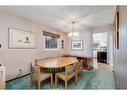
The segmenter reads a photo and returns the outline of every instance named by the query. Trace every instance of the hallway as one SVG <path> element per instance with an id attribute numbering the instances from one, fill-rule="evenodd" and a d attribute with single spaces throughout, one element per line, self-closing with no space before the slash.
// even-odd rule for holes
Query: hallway
<path id="1" fill-rule="evenodd" d="M 111 65 L 104 63 L 98 63 L 96 58 L 93 58 L 93 67 L 96 69 L 102 70 L 113 71 L 113 65 Z"/>

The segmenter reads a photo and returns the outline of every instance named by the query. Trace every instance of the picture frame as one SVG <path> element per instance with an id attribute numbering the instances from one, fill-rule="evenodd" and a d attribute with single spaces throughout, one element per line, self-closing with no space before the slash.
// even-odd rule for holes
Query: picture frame
<path id="1" fill-rule="evenodd" d="M 83 40 L 72 40 L 71 43 L 71 49 L 74 51 L 82 51 L 83 49 Z"/>
<path id="2" fill-rule="evenodd" d="M 29 31 L 21 30 L 13 28 L 9 28 L 9 38 L 8 43 L 9 41 L 8 46 L 8 48 L 13 49 L 35 49 L 36 47 L 36 37 L 35 33 Z"/>

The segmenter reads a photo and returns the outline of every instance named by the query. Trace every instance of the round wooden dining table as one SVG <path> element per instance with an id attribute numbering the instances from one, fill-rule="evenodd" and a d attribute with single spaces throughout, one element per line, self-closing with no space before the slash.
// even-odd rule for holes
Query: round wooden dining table
<path id="1" fill-rule="evenodd" d="M 37 60 L 36 65 L 37 65 L 43 68 L 61 68 L 75 63 L 79 61 L 74 57 L 55 57 L 57 58 L 43 59 Z"/>

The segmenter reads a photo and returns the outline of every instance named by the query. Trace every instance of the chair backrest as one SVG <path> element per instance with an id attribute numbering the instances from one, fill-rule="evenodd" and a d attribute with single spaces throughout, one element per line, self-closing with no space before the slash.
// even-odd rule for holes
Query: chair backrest
<path id="1" fill-rule="evenodd" d="M 30 63 L 30 73 L 33 73 L 38 71 L 38 65 L 37 67 L 34 63 Z"/>
<path id="2" fill-rule="evenodd" d="M 67 73 L 68 75 L 72 74 L 75 70 L 75 64 L 74 64 L 67 66 L 68 72 Z"/>
<path id="3" fill-rule="evenodd" d="M 37 66 L 37 61 L 42 60 L 44 59 L 35 59 L 35 66 Z"/>
<path id="4" fill-rule="evenodd" d="M 32 63 L 30 63 L 30 74 L 32 71 Z"/>
<path id="5" fill-rule="evenodd" d="M 75 63 L 71 65 L 65 67 L 65 75 L 67 78 L 69 74 L 70 75 L 74 73 L 76 74 L 77 64 L 78 63 Z"/>

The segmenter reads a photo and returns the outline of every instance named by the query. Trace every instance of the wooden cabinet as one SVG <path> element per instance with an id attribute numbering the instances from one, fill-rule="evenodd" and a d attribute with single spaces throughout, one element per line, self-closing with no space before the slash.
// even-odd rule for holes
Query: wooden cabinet
<path id="1" fill-rule="evenodd" d="M 83 68 L 89 70 L 93 69 L 93 65 L 92 67 L 91 64 L 88 62 L 93 59 L 92 58 L 92 57 L 81 55 L 76 55 L 64 54 L 63 57 L 76 57 L 79 61 L 82 60 L 83 60 Z"/>
<path id="2" fill-rule="evenodd" d="M 5 89 L 5 68 L 0 62 L 0 89 Z"/>

